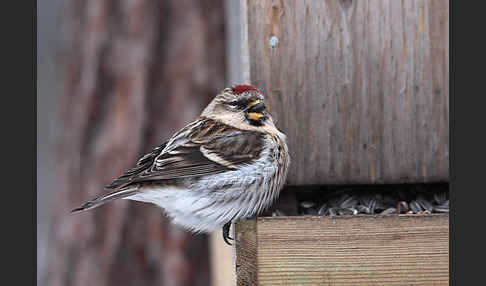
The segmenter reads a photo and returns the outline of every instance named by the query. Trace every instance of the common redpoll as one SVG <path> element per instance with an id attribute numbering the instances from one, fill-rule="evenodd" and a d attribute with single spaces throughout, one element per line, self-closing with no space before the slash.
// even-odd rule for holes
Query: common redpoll
<path id="1" fill-rule="evenodd" d="M 128 171 L 104 188 L 116 190 L 89 201 L 72 211 L 87 210 L 120 198 L 156 204 L 162 208 L 174 223 L 194 232 L 210 232 L 222 228 L 224 241 L 228 244 L 230 225 L 240 219 L 254 216 L 262 212 L 276 200 L 285 182 L 290 161 L 285 135 L 276 128 L 270 115 L 265 109 L 264 98 L 261 90 L 249 85 L 240 85 L 225 89 L 215 97 L 196 120 L 190 123 L 164 143 L 140 159 L 134 168 Z"/>

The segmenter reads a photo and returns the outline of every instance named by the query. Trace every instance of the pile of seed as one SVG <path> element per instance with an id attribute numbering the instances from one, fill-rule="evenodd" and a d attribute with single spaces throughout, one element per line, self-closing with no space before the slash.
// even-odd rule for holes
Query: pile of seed
<path id="1" fill-rule="evenodd" d="M 371 188 L 365 189 L 357 187 L 357 188 L 340 189 L 328 191 L 324 190 L 315 192 L 310 196 L 304 196 L 304 198 L 297 199 L 297 214 L 288 214 L 277 208 L 272 211 L 272 216 L 299 215 L 310 215 L 329 216 L 346 215 L 369 214 L 418 214 L 445 213 L 449 212 L 449 196 L 448 187 L 429 188 L 421 186 L 414 186 L 410 187 Z"/>

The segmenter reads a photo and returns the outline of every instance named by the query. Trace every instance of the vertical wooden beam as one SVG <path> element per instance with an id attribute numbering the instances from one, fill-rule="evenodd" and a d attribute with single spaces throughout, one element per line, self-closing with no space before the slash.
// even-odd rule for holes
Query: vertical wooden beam
<path id="1" fill-rule="evenodd" d="M 258 256 L 257 252 L 259 247 L 257 237 L 257 219 L 249 219 L 247 220 L 242 220 L 235 225 L 236 241 L 236 264 L 237 286 L 245 286 L 258 285 Z"/>
<path id="2" fill-rule="evenodd" d="M 216 232 L 210 235 L 210 246 L 211 280 L 211 286 L 227 286 L 236 285 L 235 264 L 235 259 L 234 248 L 228 245 L 223 241 L 222 237 L 221 232 Z"/>

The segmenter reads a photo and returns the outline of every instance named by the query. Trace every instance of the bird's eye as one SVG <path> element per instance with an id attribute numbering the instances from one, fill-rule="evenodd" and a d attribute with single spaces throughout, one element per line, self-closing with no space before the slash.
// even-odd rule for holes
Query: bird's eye
<path id="1" fill-rule="evenodd" d="M 238 106 L 237 102 L 235 101 L 231 101 L 233 102 L 228 102 L 227 105 L 228 106 L 233 109 L 237 108 Z"/>
<path id="2" fill-rule="evenodd" d="M 236 108 L 240 110 L 242 110 L 246 108 L 248 104 L 247 101 L 241 100 L 235 100 L 227 103 L 227 105 L 231 107 L 232 108 Z"/>

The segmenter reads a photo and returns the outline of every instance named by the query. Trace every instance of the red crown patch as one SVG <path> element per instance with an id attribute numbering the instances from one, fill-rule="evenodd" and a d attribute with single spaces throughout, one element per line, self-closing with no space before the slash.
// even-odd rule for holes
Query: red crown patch
<path id="1" fill-rule="evenodd" d="M 249 91 L 258 91 L 256 92 L 263 93 L 260 90 L 250 85 L 237 85 L 232 88 L 233 92 L 234 93 L 238 95 Z"/>

